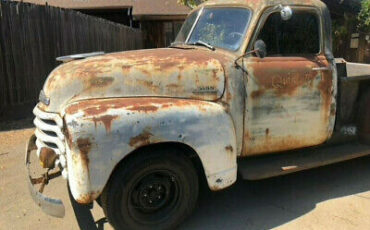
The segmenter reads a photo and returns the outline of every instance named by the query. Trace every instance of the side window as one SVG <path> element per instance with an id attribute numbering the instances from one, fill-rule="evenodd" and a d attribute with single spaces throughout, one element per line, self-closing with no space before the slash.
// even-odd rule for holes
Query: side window
<path id="1" fill-rule="evenodd" d="M 267 56 L 299 56 L 307 54 L 316 54 L 320 52 L 320 25 L 318 16 L 312 12 L 294 11 L 290 20 L 285 21 L 281 19 L 280 12 L 272 13 L 267 19 L 257 39 L 261 39 L 265 42 L 267 49 Z"/>

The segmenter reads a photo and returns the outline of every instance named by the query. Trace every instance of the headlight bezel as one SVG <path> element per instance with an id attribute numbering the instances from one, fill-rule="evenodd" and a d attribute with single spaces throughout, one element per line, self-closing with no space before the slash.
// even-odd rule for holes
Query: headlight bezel
<path id="1" fill-rule="evenodd" d="M 41 90 L 39 96 L 39 101 L 45 105 L 47 106 L 50 105 L 50 98 L 48 98 L 43 90 Z"/>

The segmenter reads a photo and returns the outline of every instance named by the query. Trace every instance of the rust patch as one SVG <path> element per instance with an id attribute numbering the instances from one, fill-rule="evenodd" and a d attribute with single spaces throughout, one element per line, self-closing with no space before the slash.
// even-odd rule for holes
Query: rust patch
<path id="1" fill-rule="evenodd" d="M 88 170 L 89 160 L 88 155 L 91 149 L 91 145 L 92 145 L 89 139 L 87 138 L 78 138 L 77 141 L 77 146 L 80 151 L 80 155 L 82 163 L 82 165 L 83 163 Z"/>
<path id="2" fill-rule="evenodd" d="M 218 71 L 214 69 L 213 71 L 212 69 L 213 75 L 213 80 L 217 82 L 218 81 L 220 80 L 218 76 L 217 77 Z"/>
<path id="3" fill-rule="evenodd" d="M 166 103 L 161 105 L 161 109 L 164 109 L 169 108 L 175 105 L 172 103 Z"/>
<path id="4" fill-rule="evenodd" d="M 44 147 L 44 148 L 41 149 L 40 154 L 40 158 L 39 156 L 41 166 L 44 168 L 54 168 L 55 162 L 58 157 L 54 150 L 53 149 Z"/>
<path id="5" fill-rule="evenodd" d="M 270 131 L 268 127 L 265 131 L 266 136 L 268 136 Z"/>
<path id="6" fill-rule="evenodd" d="M 77 199 L 76 200 L 78 203 L 83 204 L 88 204 L 92 202 L 98 197 L 101 192 L 99 191 L 95 191 L 97 192 L 90 192 L 86 194 L 84 194 L 80 197 Z"/>
<path id="7" fill-rule="evenodd" d="M 166 85 L 167 88 L 174 89 L 176 90 L 180 88 L 184 88 L 183 87 L 182 85 L 174 84 L 170 84 Z"/>
<path id="8" fill-rule="evenodd" d="M 92 78 L 90 81 L 90 86 L 93 87 L 105 87 L 113 83 L 114 79 L 113 77 L 95 77 L 97 78 Z"/>
<path id="9" fill-rule="evenodd" d="M 260 155 L 270 153 L 278 153 L 282 151 L 292 150 L 293 149 L 301 148 L 317 145 L 317 142 L 323 143 L 326 139 L 326 135 L 318 137 L 321 141 L 308 139 L 304 137 L 293 136 L 291 135 L 284 137 L 274 137 L 268 134 L 263 141 L 261 139 L 257 140 L 252 138 L 248 141 L 247 139 L 243 140 L 246 141 L 242 156 Z"/>
<path id="10" fill-rule="evenodd" d="M 276 95 L 279 96 L 287 95 L 290 96 L 294 95 L 299 87 L 306 84 L 310 86 L 317 75 L 316 71 L 312 71 L 313 66 L 311 58 L 300 57 L 294 58 L 286 58 L 282 57 L 280 58 L 276 57 L 270 58 L 266 58 L 261 60 L 257 60 L 250 65 L 251 69 L 255 78 L 260 86 L 260 89 L 252 92 L 251 97 L 256 99 L 264 94 L 266 90 L 273 90 Z M 305 68 L 301 67 L 306 64 Z"/>
<path id="11" fill-rule="evenodd" d="M 229 104 L 232 100 L 232 98 L 233 98 L 231 93 L 230 90 L 228 90 L 226 96 L 226 100 Z"/>
<path id="12" fill-rule="evenodd" d="M 93 117 L 92 119 L 95 125 L 95 128 L 99 122 L 103 123 L 108 134 L 111 130 L 111 126 L 114 119 L 115 120 L 118 116 L 114 115 L 116 116 L 109 115 L 106 115 L 98 117 Z"/>
<path id="13" fill-rule="evenodd" d="M 226 90 L 225 92 L 226 96 L 225 98 L 225 102 L 221 102 L 223 106 L 226 113 L 230 113 L 230 105 L 232 102 L 233 97 L 231 91 L 232 90 L 229 84 L 229 82 L 227 82 L 225 88 L 226 86 Z"/>
<path id="14" fill-rule="evenodd" d="M 233 151 L 233 147 L 230 145 L 229 145 L 225 147 L 225 150 L 232 153 Z"/>
<path id="15" fill-rule="evenodd" d="M 245 135 L 244 140 L 246 142 L 243 148 L 243 155 L 252 155 L 282 151 L 316 145 L 324 142 L 327 138 L 328 134 L 325 130 L 329 123 L 332 101 L 332 75 L 331 71 L 314 71 L 313 68 L 320 67 L 327 67 L 328 63 L 323 55 L 318 57 L 276 58 L 267 58 L 263 61 L 257 61 L 249 66 L 251 70 L 251 74 L 256 80 L 258 87 L 251 90 L 250 96 L 254 99 L 263 98 L 268 99 L 266 92 L 276 99 L 278 99 L 284 102 L 285 98 L 303 98 L 301 103 L 308 98 L 311 100 L 314 95 L 319 108 L 314 108 L 308 107 L 307 110 L 320 113 L 321 117 L 319 121 L 315 121 L 313 124 L 319 124 L 316 128 L 321 131 L 315 134 L 300 135 L 296 136 L 294 130 L 289 130 L 288 134 L 274 136 L 271 132 L 270 127 L 262 126 L 257 130 L 253 130 L 253 136 Z M 273 109 L 278 109 L 277 114 L 281 113 L 279 107 L 284 108 L 284 105 L 275 104 Z M 268 103 L 260 105 L 258 101 L 254 103 L 264 109 Z M 294 122 L 297 122 L 297 117 L 293 117 Z M 270 117 L 274 118 L 278 116 L 275 114 Z M 304 122 L 303 118 L 298 122 Z M 307 119 L 307 121 L 311 121 L 311 118 Z M 320 98 L 316 97 L 320 94 Z M 308 125 L 305 129 L 309 129 Z M 323 132 L 321 130 L 324 126 Z"/>
<path id="16" fill-rule="evenodd" d="M 129 144 L 132 147 L 137 147 L 146 145 L 150 144 L 150 139 L 153 134 L 151 133 L 149 128 L 146 128 L 142 133 L 137 136 L 131 138 Z"/>
<path id="17" fill-rule="evenodd" d="M 68 146 L 72 146 L 73 141 L 72 140 L 72 136 L 71 136 L 69 131 L 68 128 L 67 124 L 66 123 L 64 119 L 63 121 L 64 131 L 64 135 L 67 142 Z"/>
<path id="18" fill-rule="evenodd" d="M 148 80 L 143 80 L 137 79 L 136 82 L 138 85 L 143 86 L 149 89 L 153 92 L 158 93 L 160 92 L 160 87 L 158 85 L 154 85 L 153 82 L 154 81 Z M 150 75 L 151 74 L 147 75 L 150 76 Z"/>
<path id="19" fill-rule="evenodd" d="M 140 71 L 146 75 L 151 76 L 151 74 L 147 69 L 141 68 L 140 67 Z"/>
<path id="20" fill-rule="evenodd" d="M 194 97 L 191 86 L 195 80 L 195 74 L 199 74 L 202 78 L 198 79 L 197 86 L 210 86 L 220 90 L 225 76 L 223 66 L 231 63 L 234 57 L 221 51 L 217 52 L 209 52 L 203 49 L 196 49 L 189 51 L 166 48 L 164 49 L 129 51 L 109 54 L 99 57 L 67 63 L 62 65 L 57 69 L 51 73 L 46 83 L 45 90 L 46 94 L 51 95 L 58 95 L 62 92 L 54 89 L 61 89 L 71 85 L 78 86 L 82 85 L 84 87 L 73 87 L 74 95 L 61 95 L 69 100 L 73 97 L 73 101 L 82 100 L 84 96 L 93 94 L 103 98 L 106 96 L 113 97 L 122 97 L 130 95 L 135 96 L 147 95 L 172 96 L 179 98 L 189 98 Z M 213 94 L 206 94 L 196 95 L 196 99 L 204 99 L 210 101 L 219 99 L 221 90 Z M 132 93 L 131 88 L 138 89 Z"/>
<path id="21" fill-rule="evenodd" d="M 159 108 L 159 107 L 152 105 L 138 105 L 134 106 L 128 107 L 125 109 L 132 111 L 145 112 L 143 113 L 156 112 Z"/>
<path id="22" fill-rule="evenodd" d="M 332 71 L 324 71 L 320 74 L 322 74 L 322 77 L 319 85 L 318 88 L 319 89 L 321 93 L 321 97 L 323 101 L 323 109 L 324 119 L 327 119 L 328 122 L 331 111 L 331 104 L 332 88 L 333 84 L 332 75 Z M 322 60 L 321 65 L 327 66 L 329 65 L 326 60 Z"/>
<path id="23" fill-rule="evenodd" d="M 130 65 L 122 65 L 121 67 L 124 74 L 125 72 L 125 74 L 130 72 L 132 66 Z"/>
<path id="24" fill-rule="evenodd" d="M 180 52 L 176 49 L 168 49 L 163 49 L 147 50 L 129 51 L 123 52 L 110 54 L 109 56 L 115 58 L 125 58 L 135 60 L 136 64 L 142 64 L 155 61 L 158 66 L 158 70 L 164 71 L 176 67 L 176 69 L 179 65 L 185 66 L 189 63 L 196 63 L 199 65 L 205 65 L 212 60 L 209 53 L 201 50 L 192 50 L 190 51 L 184 50 Z M 215 53 L 211 53 L 218 59 L 225 60 L 225 56 L 221 54 Z M 175 65 L 174 62 L 178 62 Z"/>
<path id="25" fill-rule="evenodd" d="M 264 96 L 265 90 L 263 89 L 259 90 L 257 90 L 252 92 L 251 94 L 251 98 L 253 99 L 257 99 L 261 97 L 263 94 Z"/>
<path id="26" fill-rule="evenodd" d="M 81 110 L 85 115 L 95 117 L 105 113 L 111 109 L 124 109 L 132 111 L 143 112 L 147 113 L 154 112 L 158 111 L 160 109 L 164 109 L 172 107 L 197 106 L 198 109 L 204 112 L 206 111 L 206 104 L 203 102 L 195 100 L 189 100 L 166 98 L 122 98 L 118 99 L 92 100 L 82 101 L 71 106 L 66 109 L 67 114 L 75 114 Z"/>

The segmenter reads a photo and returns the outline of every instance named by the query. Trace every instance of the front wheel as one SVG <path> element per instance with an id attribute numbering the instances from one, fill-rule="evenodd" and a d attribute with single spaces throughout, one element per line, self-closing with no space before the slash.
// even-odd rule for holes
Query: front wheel
<path id="1" fill-rule="evenodd" d="M 131 159 L 120 166 L 114 173 L 102 195 L 101 199 L 103 209 L 109 221 L 115 229 L 172 229 L 179 225 L 187 216 L 189 216 L 195 207 L 198 195 L 198 177 L 195 169 L 191 161 L 186 157 L 173 151 L 157 151 L 145 154 L 145 152 Z"/>

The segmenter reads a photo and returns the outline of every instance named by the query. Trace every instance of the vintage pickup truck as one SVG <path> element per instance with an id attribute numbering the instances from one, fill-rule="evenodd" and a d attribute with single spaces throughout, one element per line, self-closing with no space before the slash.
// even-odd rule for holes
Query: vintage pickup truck
<path id="1" fill-rule="evenodd" d="M 42 192 L 49 180 L 61 175 L 66 179 L 74 200 L 81 204 L 99 203 L 113 227 L 119 229 L 173 229 L 191 213 L 196 204 L 200 181 L 205 180 L 212 191 L 224 189 L 235 182 L 238 174 L 243 179 L 255 180 L 294 172 L 363 156 L 370 155 L 370 65 L 350 63 L 334 58 L 331 49 L 331 23 L 328 8 L 320 0 L 211 0 L 192 10 L 173 44 L 169 48 L 112 53 L 76 60 L 72 56 L 49 75 L 40 94 L 40 103 L 34 108 L 36 132 L 27 145 L 26 165 L 30 174 L 32 152 L 36 152 L 42 167 L 48 171 L 39 178 L 27 177 L 32 197 L 45 212 L 56 217 L 64 217 L 63 201 L 45 196 Z M 42 184 L 38 191 L 36 184 Z"/>

